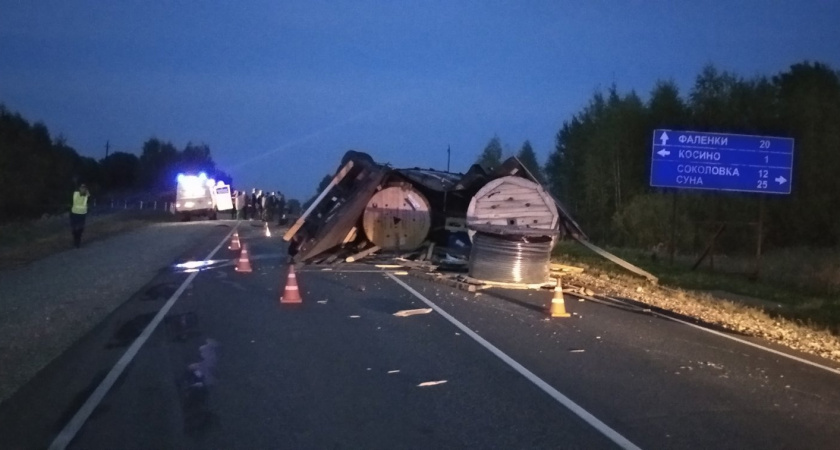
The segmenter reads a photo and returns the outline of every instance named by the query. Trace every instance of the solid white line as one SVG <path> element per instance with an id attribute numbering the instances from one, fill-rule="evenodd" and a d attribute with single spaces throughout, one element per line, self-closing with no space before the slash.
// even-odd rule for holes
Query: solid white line
<path id="1" fill-rule="evenodd" d="M 756 348 L 799 362 L 821 369 L 831 372 L 835 374 L 840 374 L 840 370 L 814 362 L 792 355 L 733 336 L 695 324 L 662 314 L 654 312 L 651 313 L 656 316 L 680 323 L 700 330 Z"/>
<path id="2" fill-rule="evenodd" d="M 669 320 L 721 337 L 738 342 L 742 344 L 762 350 L 805 364 L 840 375 L 840 370 L 835 368 L 814 362 L 777 350 L 740 338 L 699 325 L 673 317 L 653 311 L 649 311 L 652 315 Z M 636 308 L 640 307 L 634 304 L 630 304 L 620 299 L 608 296 L 603 297 L 623 305 L 627 305 Z"/>
<path id="3" fill-rule="evenodd" d="M 70 443 L 102 400 L 154 331 L 187 287 L 200 272 L 192 272 L 168 300 L 142 332 L 135 340 L 68 423 L 55 438 L 49 447 L 50 450 L 64 450 Z M 238 227 L 238 222 L 228 234 L 208 255 L 203 261 L 205 262 L 211 259 L 226 242 Z"/>
<path id="4" fill-rule="evenodd" d="M 439 307 L 410 286 L 389 272 L 387 276 L 403 287 L 409 292 L 432 308 L 447 320 L 518 372 L 558 402 L 620 447 L 624 449 L 641 449 L 570 399 L 513 359 Z"/>

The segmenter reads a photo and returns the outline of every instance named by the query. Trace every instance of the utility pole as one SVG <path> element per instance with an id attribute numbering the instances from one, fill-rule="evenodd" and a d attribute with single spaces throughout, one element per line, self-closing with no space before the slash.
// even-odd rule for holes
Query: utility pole
<path id="1" fill-rule="evenodd" d="M 451 172 L 450 171 L 451 149 L 451 147 L 448 143 L 447 150 L 447 173 Z M 445 215 L 447 211 L 448 197 L 448 190 L 444 189 L 444 205 L 443 209 L 444 215 Z"/>
<path id="2" fill-rule="evenodd" d="M 451 152 L 451 147 L 448 143 L 447 154 L 447 172 L 450 172 L 450 168 Z"/>
<path id="3" fill-rule="evenodd" d="M 105 157 L 106 159 L 109 155 L 109 148 L 110 150 L 109 140 L 107 140 L 106 143 L 105 150 L 106 148 Z"/>

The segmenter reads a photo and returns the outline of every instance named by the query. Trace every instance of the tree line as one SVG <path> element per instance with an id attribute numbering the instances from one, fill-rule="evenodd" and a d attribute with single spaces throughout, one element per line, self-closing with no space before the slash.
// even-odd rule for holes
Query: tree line
<path id="1" fill-rule="evenodd" d="M 695 251 L 705 246 L 711 234 L 725 222 L 729 225 L 721 237 L 721 243 L 731 249 L 754 250 L 759 210 L 759 194 L 683 190 L 677 191 L 649 187 L 653 130 L 659 128 L 696 131 L 789 137 L 795 140 L 792 195 L 765 195 L 764 243 L 773 246 L 837 246 L 840 241 L 840 73 L 823 63 L 802 61 L 775 75 L 745 78 L 709 65 L 701 70 L 687 95 L 683 95 L 673 81 L 659 80 L 645 102 L 635 91 L 623 93 L 614 85 L 604 91 L 596 91 L 584 108 L 562 124 L 555 138 L 555 146 L 544 165 L 538 164 L 527 141 L 518 153 L 524 164 L 541 175 L 552 193 L 563 202 L 592 239 L 606 244 L 646 248 L 669 242 L 673 210 L 678 250 Z M 493 137 L 476 162 L 491 168 L 502 158 L 502 148 L 498 137 Z"/>
<path id="2" fill-rule="evenodd" d="M 172 191 L 178 172 L 204 171 L 209 175 L 230 183 L 230 177 L 216 168 L 208 145 L 188 143 L 180 151 L 170 142 L 151 137 L 143 144 L 139 156 L 130 152 L 116 151 L 99 160 L 81 155 L 67 143 L 63 136 L 52 137 L 46 125 L 42 123 L 31 123 L 17 113 L 9 111 L 4 105 L 0 105 L 0 174 L 5 194 L 0 196 L 0 217 L 1 221 L 38 217 L 42 215 L 62 212 L 69 207 L 70 193 L 81 183 L 86 183 L 94 196 L 118 192 L 135 192 L 158 193 Z"/>

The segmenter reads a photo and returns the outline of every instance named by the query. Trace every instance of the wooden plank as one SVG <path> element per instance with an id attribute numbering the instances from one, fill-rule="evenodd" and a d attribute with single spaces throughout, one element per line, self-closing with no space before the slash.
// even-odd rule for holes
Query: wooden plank
<path id="1" fill-rule="evenodd" d="M 435 243 L 433 242 L 429 244 L 425 257 L 426 260 L 431 261 L 435 245 Z"/>
<path id="2" fill-rule="evenodd" d="M 335 175 L 330 183 L 320 194 L 308 209 L 304 212 L 290 229 L 286 233 L 283 237 L 283 241 L 290 241 L 305 222 L 306 219 L 311 213 L 320 203 L 333 187 L 341 181 L 353 167 L 353 160 L 347 162 L 341 170 Z"/>
<path id="3" fill-rule="evenodd" d="M 539 229 L 550 230 L 555 228 L 551 223 L 547 222 L 535 223 L 523 221 L 517 221 L 513 225 L 521 227 L 526 227 L 532 229 Z M 480 223 L 486 225 L 490 225 L 506 227 L 512 225 L 507 221 L 510 219 L 496 219 L 487 221 Z"/>
<path id="4" fill-rule="evenodd" d="M 545 203 L 541 200 L 528 201 L 519 200 L 521 201 L 516 201 L 493 203 L 479 203 L 474 209 L 473 213 L 490 213 L 506 209 L 514 209 L 533 210 L 537 209 L 546 211 L 554 214 L 552 208 L 547 207 Z"/>
<path id="5" fill-rule="evenodd" d="M 525 194 L 505 194 L 488 198 L 486 197 L 475 200 L 477 201 L 476 207 L 483 204 L 490 205 L 496 205 L 512 203 L 521 203 L 546 204 L 542 196 L 537 193 L 532 191 L 532 192 Z"/>
<path id="6" fill-rule="evenodd" d="M 374 253 L 380 250 L 380 246 L 374 246 L 367 249 L 350 256 L 344 260 L 349 263 L 357 261 Z"/>
<path id="7" fill-rule="evenodd" d="M 514 211 L 501 211 L 501 212 L 489 214 L 480 214 L 473 217 L 471 221 L 477 221 L 501 218 L 540 218 L 553 219 L 554 216 L 545 211 L 534 211 L 530 212 Z"/>
<path id="8" fill-rule="evenodd" d="M 353 227 L 348 233 L 347 235 L 342 242 L 342 245 L 346 244 L 352 241 L 356 238 L 357 234 L 357 227 Z"/>
<path id="9" fill-rule="evenodd" d="M 555 263 L 551 263 L 549 267 L 550 267 L 550 271 L 554 272 L 577 273 L 583 273 L 585 268 Z"/>
<path id="10" fill-rule="evenodd" d="M 513 185 L 504 184 L 500 186 L 487 193 L 479 198 L 485 199 L 492 200 L 504 194 L 517 195 L 523 195 L 536 192 L 536 190 L 532 188 L 526 188 Z"/>
<path id="11" fill-rule="evenodd" d="M 513 204 L 493 209 L 480 209 L 475 212 L 473 216 L 486 216 L 495 214 L 524 213 L 535 214 L 543 214 L 547 216 L 554 216 L 553 212 L 546 208 L 544 204 L 537 206 L 524 207 L 520 205 Z"/>

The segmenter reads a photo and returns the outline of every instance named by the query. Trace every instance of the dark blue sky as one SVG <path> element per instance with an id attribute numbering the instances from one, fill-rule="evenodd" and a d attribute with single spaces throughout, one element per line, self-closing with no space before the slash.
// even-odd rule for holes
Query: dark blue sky
<path id="1" fill-rule="evenodd" d="M 822 61 L 840 70 L 840 2 L 835 0 L 653 1 L 364 1 L 340 2 L 320 1 L 186 1 L 0 0 L 0 102 L 31 120 L 43 121 L 54 135 L 63 134 L 80 153 L 102 158 L 106 139 L 114 150 L 138 152 L 143 142 L 154 135 L 182 147 L 189 141 L 208 143 L 219 166 L 232 174 L 238 187 L 280 189 L 292 197 L 309 198 L 323 174 L 333 172 L 346 149 L 368 150 L 376 160 L 402 166 L 445 168 L 447 144 L 452 146 L 452 170 L 465 171 L 495 133 L 512 154 L 529 138 L 542 161 L 549 153 L 560 125 L 581 109 L 596 90 L 614 83 L 624 92 L 634 88 L 645 100 L 657 79 L 674 79 L 686 94 L 699 70 L 708 63 L 744 76 L 772 75 L 803 59 Z"/>

